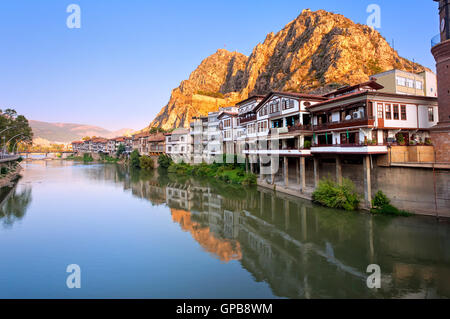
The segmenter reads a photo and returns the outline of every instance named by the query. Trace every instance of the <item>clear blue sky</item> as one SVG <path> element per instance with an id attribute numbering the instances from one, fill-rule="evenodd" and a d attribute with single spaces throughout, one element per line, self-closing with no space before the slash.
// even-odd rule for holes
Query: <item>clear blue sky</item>
<path id="1" fill-rule="evenodd" d="M 107 0 L 0 0 L 0 108 L 12 107 L 30 119 L 54 122 L 67 122 L 100 125 L 108 129 L 130 128 L 139 129 L 147 125 L 167 102 L 172 89 L 178 86 L 181 80 L 186 79 L 204 58 L 223 47 L 249 55 L 253 47 L 264 39 L 268 32 L 276 32 L 299 15 L 302 9 L 308 8 L 312 10 L 323 9 L 342 14 L 356 22 L 365 23 L 368 15 L 365 10 L 370 3 L 377 3 L 381 8 L 381 34 L 390 42 L 395 38 L 395 47 L 402 56 L 416 61 L 434 70 L 434 60 L 430 52 L 430 39 L 439 32 L 437 4 L 431 0 L 370 0 L 350 0 L 236 1 L 195 1 Z M 81 6 L 81 29 L 67 29 L 66 24 L 66 8 L 71 2 Z"/>

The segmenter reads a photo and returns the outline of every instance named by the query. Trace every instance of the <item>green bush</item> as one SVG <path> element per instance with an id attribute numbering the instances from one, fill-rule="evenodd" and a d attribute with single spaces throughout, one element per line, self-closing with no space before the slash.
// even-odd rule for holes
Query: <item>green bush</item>
<path id="1" fill-rule="evenodd" d="M 402 210 L 401 210 L 390 204 L 387 204 L 383 206 L 382 207 L 370 209 L 373 214 L 393 215 L 394 216 L 411 216 L 412 214 L 406 211 Z"/>
<path id="2" fill-rule="evenodd" d="M 126 149 L 125 145 L 121 143 L 120 143 L 118 147 L 116 152 L 116 156 L 119 157 L 124 153 L 125 153 Z"/>
<path id="3" fill-rule="evenodd" d="M 380 214 L 398 216 L 408 216 L 412 215 L 412 214 L 406 211 L 400 210 L 394 206 L 390 204 L 390 200 L 389 199 L 382 191 L 378 191 L 375 195 L 374 200 L 373 198 L 372 203 L 373 209 L 372 207 L 371 212 L 374 214 Z"/>
<path id="4" fill-rule="evenodd" d="M 378 191 L 372 201 L 372 206 L 375 208 L 379 208 L 384 206 L 390 204 L 390 200 L 388 198 L 382 191 Z"/>
<path id="5" fill-rule="evenodd" d="M 354 185 L 351 181 L 347 179 L 343 179 L 342 186 L 336 183 L 329 179 L 324 180 L 320 181 L 318 186 L 312 195 L 313 201 L 322 205 L 328 207 L 347 210 L 357 210 L 360 201 Z"/>
<path id="6" fill-rule="evenodd" d="M 143 169 L 149 170 L 154 169 L 154 162 L 152 158 L 148 156 L 143 156 L 139 158 L 140 163 L 140 167 Z"/>
<path id="7" fill-rule="evenodd" d="M 169 156 L 165 154 L 161 154 L 158 158 L 158 163 L 160 168 L 161 167 L 167 169 L 171 165 L 173 161 L 172 160 Z"/>
<path id="8" fill-rule="evenodd" d="M 130 156 L 130 163 L 132 167 L 136 168 L 140 168 L 140 155 L 138 150 L 133 150 L 133 151 Z"/>
<path id="9" fill-rule="evenodd" d="M 84 153 L 83 157 L 83 161 L 86 162 L 92 162 L 94 160 L 92 156 L 90 156 L 92 155 L 88 153 Z"/>
<path id="10" fill-rule="evenodd" d="M 241 168 L 241 165 L 227 164 L 216 163 L 211 165 L 204 163 L 197 165 L 191 165 L 184 163 L 173 163 L 169 166 L 168 171 L 170 173 L 180 175 L 190 175 L 200 177 L 204 177 L 215 178 L 221 181 L 231 184 L 239 184 L 252 185 L 256 184 L 256 175 L 252 174 L 246 174 L 244 169 Z"/>
<path id="11" fill-rule="evenodd" d="M 256 185 L 257 181 L 256 175 L 252 174 L 246 174 L 243 180 L 242 181 L 242 185 Z"/>

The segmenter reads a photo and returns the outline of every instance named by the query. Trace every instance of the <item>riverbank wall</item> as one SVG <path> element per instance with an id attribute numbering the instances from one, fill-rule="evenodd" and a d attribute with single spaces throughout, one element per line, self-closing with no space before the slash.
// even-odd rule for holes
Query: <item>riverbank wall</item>
<path id="1" fill-rule="evenodd" d="M 370 180 L 371 198 L 380 190 L 390 198 L 392 204 L 400 209 L 416 214 L 450 218 L 450 169 L 435 165 L 422 165 L 418 166 L 402 165 L 380 166 L 375 159 L 368 163 Z M 324 158 L 317 162 L 316 173 L 313 159 L 305 159 L 305 183 L 303 187 L 300 185 L 299 170 L 294 159 L 288 160 L 288 178 L 286 184 L 285 170 L 281 169 L 274 176 L 272 182 L 272 176 L 268 175 L 263 176 L 259 175 L 258 182 L 259 186 L 306 199 L 311 199 L 317 183 L 316 178 L 322 179 L 326 178 L 336 181 L 339 177 L 351 180 L 361 196 L 362 202 L 361 208 L 366 209 L 371 208 L 364 202 L 367 179 L 367 173 L 362 162 L 353 159 L 347 160 L 343 159 L 337 164 L 334 159 Z"/>
<path id="2" fill-rule="evenodd" d="M 0 159 L 0 188 L 12 186 L 16 180 L 20 177 L 20 173 L 22 168 L 18 161 L 21 156 L 8 156 L 8 157 Z"/>

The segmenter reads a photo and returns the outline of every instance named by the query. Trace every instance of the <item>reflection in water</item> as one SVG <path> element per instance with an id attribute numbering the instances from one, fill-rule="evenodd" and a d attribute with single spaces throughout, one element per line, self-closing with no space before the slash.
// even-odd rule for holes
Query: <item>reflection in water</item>
<path id="1" fill-rule="evenodd" d="M 149 173 L 134 171 L 129 172 L 119 166 L 109 165 L 85 170 L 89 177 L 98 180 L 120 183 L 136 197 L 148 199 L 153 205 L 167 205 L 172 215 L 172 220 L 180 225 L 182 230 L 189 232 L 202 248 L 223 262 L 238 260 L 244 268 L 252 274 L 255 280 L 267 282 L 276 296 L 295 298 L 419 298 L 450 297 L 450 229 L 448 224 L 436 223 L 433 219 L 417 217 L 405 218 L 395 218 L 340 211 L 318 207 L 309 202 L 261 189 L 250 189 L 183 177 L 170 176 L 160 171 Z M 382 272 L 382 288 L 378 290 L 368 289 L 366 285 L 367 276 L 366 269 L 368 264 L 380 264 Z"/>
<path id="2" fill-rule="evenodd" d="M 12 188 L 7 187 L 0 189 L 0 221 L 5 228 L 11 227 L 15 222 L 20 220 L 24 217 L 29 206 L 32 200 L 31 191 L 31 187 L 26 187 L 19 190 L 16 183 Z"/>
<path id="3" fill-rule="evenodd" d="M 351 298 L 420 298 L 450 297 L 450 226 L 430 218 L 394 218 L 334 210 L 316 206 L 310 202 L 258 188 L 245 188 L 208 180 L 174 176 L 158 171 L 149 172 L 129 170 L 117 165 L 77 164 L 67 161 L 25 163 L 24 178 L 12 190 L 0 194 L 0 222 L 11 229 L 0 231 L 0 241 L 8 243 L 3 248 L 0 266 L 0 297 L 74 297 L 112 297 L 224 297 Z M 64 289 L 65 267 L 76 260 L 91 277 L 90 286 L 75 292 Z M 382 275 L 382 288 L 377 290 L 367 289 L 368 264 L 380 264 Z M 37 268 L 38 277 L 28 277 L 30 265 Z M 208 280 L 209 285 L 197 285 L 200 277 Z M 23 227 L 13 227 L 19 219 Z M 33 185 L 33 206 L 31 202 L 31 185 Z"/>

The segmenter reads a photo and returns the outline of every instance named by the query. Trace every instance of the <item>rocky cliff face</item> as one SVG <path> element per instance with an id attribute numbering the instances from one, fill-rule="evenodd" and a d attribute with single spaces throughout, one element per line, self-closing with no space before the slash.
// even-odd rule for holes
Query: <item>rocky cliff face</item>
<path id="1" fill-rule="evenodd" d="M 276 34 L 269 33 L 264 42 L 257 45 L 249 57 L 239 53 L 220 50 L 204 60 L 196 70 L 177 88 L 173 90 L 169 103 L 164 107 L 150 125 L 164 128 L 187 127 L 192 116 L 205 115 L 210 111 L 215 111 L 220 106 L 233 104 L 254 94 L 265 94 L 272 90 L 279 90 L 295 92 L 318 92 L 347 84 L 351 85 L 368 80 L 370 75 L 395 68 L 410 71 L 423 71 L 424 67 L 400 57 L 380 34 L 366 25 L 356 24 L 343 16 L 321 10 L 314 12 L 305 9 L 298 17 Z M 208 96 L 203 99 L 199 96 Z"/>

